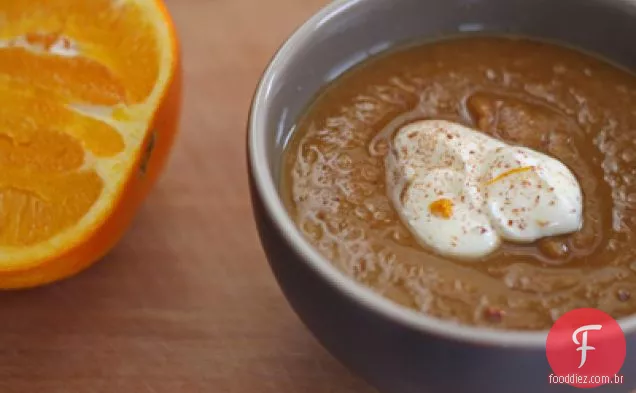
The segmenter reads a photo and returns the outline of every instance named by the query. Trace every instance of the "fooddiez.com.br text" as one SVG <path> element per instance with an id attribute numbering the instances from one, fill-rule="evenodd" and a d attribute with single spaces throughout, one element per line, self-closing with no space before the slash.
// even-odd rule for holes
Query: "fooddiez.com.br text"
<path id="1" fill-rule="evenodd" d="M 624 384 L 624 376 L 620 375 L 608 376 L 597 376 L 581 375 L 572 373 L 574 374 L 562 375 L 555 375 L 553 374 L 549 375 L 549 384 L 570 384 L 583 385 L 588 384 L 592 385 L 605 384 Z"/>

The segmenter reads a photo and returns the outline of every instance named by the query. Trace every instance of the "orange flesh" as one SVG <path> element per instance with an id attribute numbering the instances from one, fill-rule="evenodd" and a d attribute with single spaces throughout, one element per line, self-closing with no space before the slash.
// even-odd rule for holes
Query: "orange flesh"
<path id="1" fill-rule="evenodd" d="M 110 0 L 30 0 L 26 1 L 5 1 L 0 7 L 0 133 L 0 247 L 24 248 L 48 241 L 80 222 L 94 206 L 117 175 L 100 173 L 96 165 L 103 159 L 119 160 L 132 165 L 133 159 L 126 150 L 128 138 L 140 146 L 145 135 L 131 137 L 112 124 L 126 119 L 125 113 L 137 104 L 143 105 L 155 88 L 160 74 L 161 56 L 156 30 L 142 8 L 130 1 Z M 124 180 L 118 178 L 116 187 L 121 188 Z M 136 119 L 142 123 L 150 119 Z"/>
<path id="2" fill-rule="evenodd" d="M 0 38 L 10 43 L 29 38 L 32 47 L 52 46 L 58 40 L 65 46 L 73 44 L 81 50 L 82 56 L 67 58 L 60 56 L 37 56 L 21 48 L 7 48 L 0 52 L 0 74 L 6 73 L 35 85 L 55 90 L 68 98 L 95 104 L 113 105 L 123 101 L 136 103 L 144 101 L 154 87 L 159 75 L 159 52 L 156 41 L 154 27 L 141 7 L 130 1 L 118 0 L 30 0 L 5 2 L 0 6 L 1 20 L 10 22 L 0 28 Z"/>
<path id="3" fill-rule="evenodd" d="M 529 167 L 524 167 L 516 168 L 506 171 L 494 178 L 487 182 L 487 185 L 490 185 L 502 180 L 507 177 L 515 174 L 522 173 L 529 171 L 534 170 L 534 166 L 527 166 Z"/>
<path id="4" fill-rule="evenodd" d="M 432 202 L 429 206 L 429 210 L 434 216 L 439 217 L 445 219 L 451 219 L 453 212 L 453 206 L 454 206 L 452 201 L 448 199 L 442 199 Z"/>

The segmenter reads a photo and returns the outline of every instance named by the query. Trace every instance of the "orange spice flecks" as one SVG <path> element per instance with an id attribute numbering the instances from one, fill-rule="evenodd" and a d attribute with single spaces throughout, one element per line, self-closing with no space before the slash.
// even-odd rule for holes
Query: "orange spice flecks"
<path id="1" fill-rule="evenodd" d="M 547 227 L 550 223 L 549 221 L 541 220 L 537 220 L 536 222 L 539 227 L 543 228 Z"/>
<path id="2" fill-rule="evenodd" d="M 452 200 L 448 199 L 440 199 L 433 202 L 429 205 L 429 210 L 434 216 L 445 219 L 449 219 L 452 217 L 454 204 L 453 204 Z"/>
<path id="3" fill-rule="evenodd" d="M 522 167 L 516 168 L 506 171 L 501 174 L 490 180 L 485 184 L 490 185 L 491 185 L 495 183 L 504 179 L 505 178 L 514 174 L 521 173 L 533 170 L 536 168 L 533 166 L 528 166 L 526 167 Z"/>

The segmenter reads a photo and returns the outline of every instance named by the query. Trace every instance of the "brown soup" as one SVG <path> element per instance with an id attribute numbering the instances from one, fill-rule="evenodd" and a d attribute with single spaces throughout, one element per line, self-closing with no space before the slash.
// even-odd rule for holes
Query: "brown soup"
<path id="1" fill-rule="evenodd" d="M 509 329 L 534 330 L 549 328 L 560 315 L 575 308 L 596 307 L 617 318 L 636 313 L 636 77 L 628 72 L 592 56 L 563 47 L 523 39 L 472 37 L 410 47 L 374 58 L 346 73 L 328 86 L 300 119 L 286 153 L 281 189 L 290 214 L 310 242 L 342 272 L 397 303 L 429 315 L 466 324 Z M 512 144 L 528 147 L 556 158 L 569 167 L 579 181 L 584 197 L 584 221 L 581 230 L 569 235 L 543 239 L 531 244 L 503 243 L 499 250 L 475 263 L 441 256 L 419 244 L 400 220 L 386 193 L 384 159 L 391 134 L 402 126 L 419 119 L 443 119 L 461 123 Z"/>

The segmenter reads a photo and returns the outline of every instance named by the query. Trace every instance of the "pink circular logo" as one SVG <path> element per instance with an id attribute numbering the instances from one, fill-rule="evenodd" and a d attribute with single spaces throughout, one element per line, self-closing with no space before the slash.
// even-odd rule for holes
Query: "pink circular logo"
<path id="1" fill-rule="evenodd" d="M 617 375 L 620 371 L 625 361 L 626 353 L 626 341 L 624 333 L 617 321 L 607 314 L 597 309 L 579 309 L 567 313 L 557 320 L 548 335 L 546 345 L 547 359 L 554 373 L 550 378 L 551 383 L 564 383 L 579 388 L 592 388 L 614 383 Z"/>

